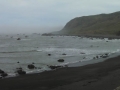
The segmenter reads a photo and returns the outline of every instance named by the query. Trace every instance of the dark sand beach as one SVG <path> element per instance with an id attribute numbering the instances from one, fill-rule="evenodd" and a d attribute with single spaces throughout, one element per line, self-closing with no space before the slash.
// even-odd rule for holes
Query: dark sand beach
<path id="1" fill-rule="evenodd" d="M 15 77 L 10 78 L 0 79 L 0 90 L 113 90 L 117 87 L 120 86 L 120 56 L 106 60 L 106 61 L 94 64 L 87 65 L 79 67 L 69 67 L 61 68 L 56 70 L 43 72 L 44 73 L 35 74 L 23 75 Z"/>

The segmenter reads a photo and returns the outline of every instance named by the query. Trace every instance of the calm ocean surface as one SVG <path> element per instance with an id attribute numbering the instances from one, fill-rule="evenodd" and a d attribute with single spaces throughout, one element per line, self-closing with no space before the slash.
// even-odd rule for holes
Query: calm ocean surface
<path id="1" fill-rule="evenodd" d="M 107 53 L 110 55 L 114 54 L 115 53 L 119 53 L 120 51 L 120 41 L 119 39 L 109 40 L 107 38 L 103 39 L 97 39 L 93 38 L 93 39 L 77 37 L 73 36 L 43 36 L 35 34 L 30 34 L 32 35 L 27 35 L 29 37 L 25 37 L 26 35 L 11 35 L 5 36 L 7 35 L 1 35 L 0 38 L 0 68 L 9 74 L 9 76 L 13 76 L 16 75 L 15 70 L 16 72 L 16 68 L 22 67 L 27 73 L 40 72 L 47 70 L 51 70 L 50 69 L 47 65 L 66 65 L 71 63 L 82 62 L 91 60 L 98 55 L 99 56 Z M 36 64 L 34 64 L 37 68 L 38 69 L 29 70 L 26 65 L 34 63 Z M 58 62 L 57 60 L 59 59 L 63 59 L 66 61 L 62 62 Z M 17 40 L 17 38 L 21 38 L 21 40 Z M 48 54 L 51 54 L 51 56 L 48 56 Z M 62 55 L 62 54 L 66 54 L 67 55 Z"/>

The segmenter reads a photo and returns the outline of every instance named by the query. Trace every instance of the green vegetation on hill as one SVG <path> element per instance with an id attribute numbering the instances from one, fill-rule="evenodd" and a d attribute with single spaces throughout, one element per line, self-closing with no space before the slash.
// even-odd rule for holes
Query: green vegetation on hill
<path id="1" fill-rule="evenodd" d="M 60 32 L 60 33 L 64 34 L 73 35 L 79 35 L 83 34 L 92 35 L 120 35 L 120 11 L 118 12 L 117 12 L 109 14 L 104 14 L 94 15 L 88 16 L 78 17 L 71 20 L 70 20 Z"/>

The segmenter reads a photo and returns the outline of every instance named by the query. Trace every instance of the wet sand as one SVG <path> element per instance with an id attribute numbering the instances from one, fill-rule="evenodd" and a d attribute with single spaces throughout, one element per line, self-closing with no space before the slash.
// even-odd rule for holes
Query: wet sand
<path id="1" fill-rule="evenodd" d="M 111 58 L 103 62 L 100 62 L 95 64 L 91 64 L 79 67 L 69 67 L 61 68 L 56 70 L 43 72 L 44 73 L 35 74 L 23 75 L 15 77 L 10 78 L 0 79 L 0 90 L 113 90 L 117 87 L 120 86 L 120 56 L 112 58 Z"/>

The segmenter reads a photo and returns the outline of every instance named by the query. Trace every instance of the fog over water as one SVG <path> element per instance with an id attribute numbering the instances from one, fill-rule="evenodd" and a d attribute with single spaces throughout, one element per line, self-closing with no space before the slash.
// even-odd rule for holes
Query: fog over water
<path id="1" fill-rule="evenodd" d="M 19 33 L 25 34 L 23 33 L 27 34 L 38 33 L 42 34 L 43 33 L 47 33 L 61 30 L 63 27 L 62 26 L 58 26 L 57 28 L 57 26 L 55 27 L 45 26 L 47 27 L 43 26 L 45 27 L 33 26 L 0 26 L 0 34 L 21 34 Z"/>

